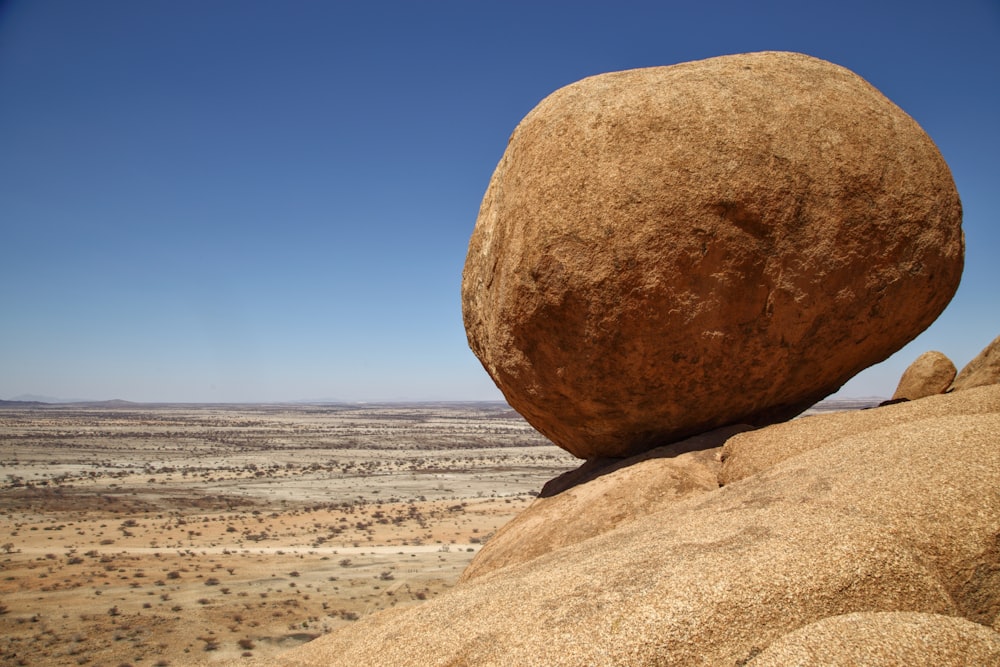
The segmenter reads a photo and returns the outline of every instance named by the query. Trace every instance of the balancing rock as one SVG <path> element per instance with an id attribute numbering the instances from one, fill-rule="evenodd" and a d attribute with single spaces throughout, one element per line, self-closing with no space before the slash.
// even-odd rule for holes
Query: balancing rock
<path id="1" fill-rule="evenodd" d="M 463 314 L 470 346 L 512 406 L 553 442 L 581 458 L 628 456 L 731 423 L 762 425 L 788 419 L 834 391 L 857 372 L 888 357 L 927 327 L 948 304 L 960 280 L 964 252 L 960 201 L 950 173 L 937 148 L 917 123 L 864 80 L 844 68 L 799 53 L 763 52 L 594 76 L 560 89 L 542 101 L 518 125 L 486 191 L 470 243 L 462 281 Z"/>

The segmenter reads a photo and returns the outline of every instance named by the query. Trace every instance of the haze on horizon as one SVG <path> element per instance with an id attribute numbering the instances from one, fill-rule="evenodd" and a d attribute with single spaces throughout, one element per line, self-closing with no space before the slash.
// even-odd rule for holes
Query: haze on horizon
<path id="1" fill-rule="evenodd" d="M 861 373 L 838 396 L 889 396 L 906 366 L 926 349 L 942 350 L 961 368 L 1000 332 L 997 300 L 1000 192 L 1000 133 L 995 122 L 1000 93 L 1000 5 L 990 0 L 813 3 L 720 1 L 688 6 L 649 2 L 460 2 L 282 3 L 247 1 L 8 0 L 0 12 L 0 400 L 26 395 L 140 402 L 219 402 L 497 400 L 503 399 L 466 345 L 458 290 L 466 248 L 487 183 L 514 127 L 543 97 L 560 87 L 592 74 L 758 50 L 796 50 L 848 67 L 872 83 L 921 124 L 948 160 L 963 201 L 967 250 L 963 282 L 948 309 L 926 332 L 886 362 Z"/>

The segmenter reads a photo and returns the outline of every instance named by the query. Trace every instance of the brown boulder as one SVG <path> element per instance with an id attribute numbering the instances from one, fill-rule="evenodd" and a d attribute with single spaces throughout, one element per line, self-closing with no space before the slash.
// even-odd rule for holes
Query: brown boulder
<path id="1" fill-rule="evenodd" d="M 957 369 L 951 360 L 941 352 L 935 351 L 928 351 L 919 356 L 904 372 L 891 400 L 905 399 L 914 400 L 942 393 L 948 390 L 956 375 Z"/>
<path id="2" fill-rule="evenodd" d="M 531 505 L 503 527 L 489 540 L 463 572 L 460 581 L 467 581 L 504 567 L 528 561 L 541 555 L 609 531 L 620 524 L 667 508 L 682 498 L 717 490 L 721 447 L 727 438 L 748 428 L 744 426 L 727 427 L 633 457 L 595 466 L 590 462 L 551 481 Z"/>
<path id="3" fill-rule="evenodd" d="M 1000 555 L 996 551 L 1000 512 L 999 413 L 920 418 L 839 438 L 741 482 L 673 503 L 668 509 L 631 520 L 603 534 L 477 578 L 415 608 L 371 616 L 345 629 L 316 639 L 275 661 L 280 665 L 582 665 L 742 665 L 787 633 L 825 618 L 854 612 L 909 611 L 960 616 L 991 623 L 1000 608 Z"/>
<path id="4" fill-rule="evenodd" d="M 955 379 L 952 387 L 953 391 L 963 390 L 979 386 L 1000 383 L 1000 336 L 998 336 L 971 361 L 965 366 Z"/>
<path id="5" fill-rule="evenodd" d="M 970 415 L 1000 412 L 1000 387 L 983 387 L 958 395 L 952 394 L 927 397 L 918 401 L 900 403 L 862 411 L 819 414 L 772 426 L 756 431 L 737 434 L 727 440 L 723 448 L 720 484 L 726 485 L 750 476 L 806 451 L 827 445 L 844 437 L 889 427 L 903 422 L 954 415 Z"/>
<path id="6" fill-rule="evenodd" d="M 960 618 L 939 615 L 908 612 L 869 612 L 830 617 L 796 630 L 773 643 L 757 657 L 748 663 L 748 667 L 787 667 L 795 665 L 821 665 L 829 667 L 957 667 L 1000 665 L 1000 634 L 979 624 Z"/>
<path id="7" fill-rule="evenodd" d="M 556 91 L 530 112 L 516 128 L 485 194 L 469 247 L 462 283 L 463 313 L 470 345 L 511 405 L 553 442 L 580 457 L 625 456 L 734 422 L 764 425 L 791 417 L 832 392 L 860 370 L 889 356 L 930 324 L 945 307 L 958 285 L 964 257 L 960 202 L 950 172 L 932 141 L 911 118 L 858 76 L 841 67 L 802 54 L 765 52 L 593 76 Z"/>

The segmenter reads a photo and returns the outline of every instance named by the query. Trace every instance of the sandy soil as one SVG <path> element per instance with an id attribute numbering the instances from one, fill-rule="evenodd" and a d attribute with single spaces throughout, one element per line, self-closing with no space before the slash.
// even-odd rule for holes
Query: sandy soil
<path id="1" fill-rule="evenodd" d="M 418 604 L 448 588 L 489 535 L 528 504 L 546 480 L 580 463 L 539 436 L 506 406 L 495 404 L 425 404 L 409 406 L 68 406 L 0 407 L 0 665 L 178 665 L 251 656 L 263 659 L 383 608 Z"/>

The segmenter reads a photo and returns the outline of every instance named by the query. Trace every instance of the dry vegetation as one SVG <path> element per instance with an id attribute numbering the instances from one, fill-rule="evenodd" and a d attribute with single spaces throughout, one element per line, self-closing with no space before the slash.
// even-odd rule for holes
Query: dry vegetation
<path id="1" fill-rule="evenodd" d="M 346 406 L 6 406 L 0 409 L 0 665 L 175 665 L 242 656 L 267 657 L 379 609 L 416 604 L 447 589 L 488 536 L 524 507 L 544 482 L 578 462 L 545 441 L 506 406 L 494 404 Z"/>

